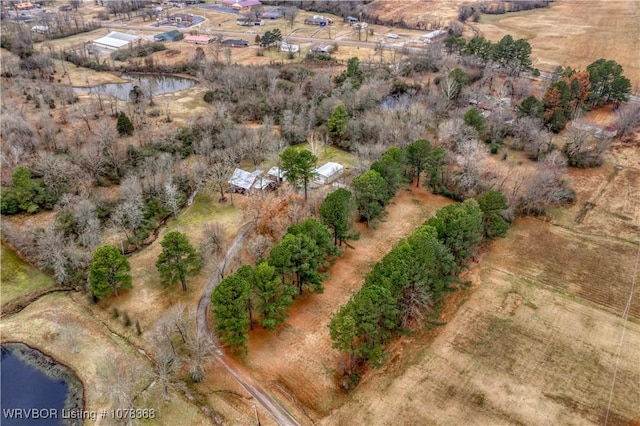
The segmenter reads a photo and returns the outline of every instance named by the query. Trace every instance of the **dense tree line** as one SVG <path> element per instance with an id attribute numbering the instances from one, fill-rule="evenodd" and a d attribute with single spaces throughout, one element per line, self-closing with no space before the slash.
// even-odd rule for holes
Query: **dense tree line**
<path id="1" fill-rule="evenodd" d="M 477 199 L 471 199 L 442 208 L 408 237 L 399 241 L 381 261 L 375 264 L 372 270 L 366 277 L 363 287 L 332 317 L 329 328 L 334 347 L 347 355 L 346 374 L 343 386 L 348 388 L 357 383 L 361 369 L 366 362 L 375 367 L 381 365 L 385 358 L 385 345 L 400 332 L 417 326 L 422 327 L 437 320 L 438 308 L 447 293 L 464 284 L 455 275 L 474 254 L 482 240 L 503 236 L 510 223 L 505 218 L 506 198 L 498 191 L 489 191 Z"/>
<path id="2" fill-rule="evenodd" d="M 585 112 L 593 108 L 612 103 L 617 105 L 628 100 L 631 89 L 631 84 L 629 79 L 623 76 L 623 71 L 621 66 L 612 60 L 599 59 L 588 66 L 585 71 L 577 71 L 571 68 L 558 67 L 552 76 L 553 82 L 540 101 L 532 96 L 524 100 L 519 107 L 520 113 L 539 119 L 543 119 L 546 126 L 552 131 L 556 133 L 564 129 L 570 120 L 580 116 Z"/>
<path id="3" fill-rule="evenodd" d="M 261 259 L 254 265 L 244 265 L 233 274 L 224 278 L 212 293 L 212 311 L 216 320 L 215 329 L 223 344 L 229 346 L 236 352 L 246 351 L 246 345 L 249 331 L 257 323 L 269 330 L 273 330 L 287 318 L 287 309 L 293 304 L 295 296 L 301 296 L 304 292 L 323 293 L 322 283 L 327 276 L 327 269 L 331 262 L 341 253 L 328 227 L 312 218 L 303 222 L 292 225 L 279 243 L 274 246 L 266 259 Z M 340 219 L 331 222 L 338 223 Z"/>

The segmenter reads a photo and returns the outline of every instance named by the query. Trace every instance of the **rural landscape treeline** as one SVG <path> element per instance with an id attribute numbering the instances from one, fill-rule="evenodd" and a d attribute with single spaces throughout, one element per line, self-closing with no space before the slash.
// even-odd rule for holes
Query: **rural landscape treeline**
<path id="1" fill-rule="evenodd" d="M 53 277 L 57 285 L 2 305 L 2 317 L 17 314 L 47 292 L 58 291 L 82 294 L 83 304 L 136 332 L 126 339 L 151 349 L 147 355 L 164 399 L 174 392 L 191 395 L 187 385 L 201 382 L 218 343 L 241 362 L 249 356 L 250 342 L 260 329 L 273 335 L 283 329 L 295 305 L 320 298 L 332 268 L 348 250 L 357 250 L 360 235 L 385 225 L 387 210 L 401 191 L 421 190 L 446 197 L 451 201 L 394 245 L 362 278 L 346 304 L 334 308 L 326 333 L 340 357 L 337 388 L 351 392 L 366 373 L 387 363 L 393 339 L 443 325 L 440 315 L 450 293 L 467 289 L 470 283 L 460 276 L 496 238 L 504 237 L 516 216 L 545 216 L 550 208 L 573 204 L 577 198 L 566 177 L 568 168 L 598 168 L 614 139 L 625 143 L 640 125 L 640 106 L 629 101 L 633 85 L 615 59 L 599 58 L 580 70 L 567 63 L 548 73 L 536 69 L 530 42 L 507 35 L 493 42 L 464 26 L 484 13 L 505 13 L 476 4 L 460 6 L 458 19 L 441 26 L 448 32 L 441 41 L 416 48 L 392 48 L 380 43 L 368 54 L 341 60 L 330 52 L 289 53 L 268 65 L 238 65 L 221 37 L 168 65 L 157 58 L 173 49 L 169 42 L 138 43 L 105 57 L 76 47 L 54 48 L 50 41 L 95 30 L 100 25 L 79 15 L 52 14 L 47 25 L 56 36 L 45 37 L 21 24 L 2 22 L 2 54 L 2 239 L 24 259 Z M 73 90 L 73 71 L 181 74 L 202 89 L 180 117 L 153 83 L 134 84 L 125 101 L 95 86 L 84 96 Z M 117 301 L 138 291 L 131 260 L 134 255 L 147 256 L 145 274 L 151 274 L 164 294 L 153 302 L 168 307 L 157 324 L 148 324 L 116 306 Z M 201 290 L 204 273 L 211 276 L 210 308 L 213 335 L 203 335 L 194 311 L 176 299 Z M 273 166 L 279 173 L 270 191 L 238 190 L 229 182 L 237 169 L 262 170 Z M 197 209 L 229 208 L 243 225 L 233 229 L 222 219 L 194 231 L 183 215 Z M 316 181 L 320 158 L 331 149 L 351 164 L 333 187 Z M 256 37 L 257 56 L 263 56 L 287 38 L 281 34 L 295 23 L 298 9 L 287 9 L 281 29 Z M 615 116 L 615 133 L 607 128 L 594 132 L 579 124 L 586 112 L 610 106 Z M 144 2 L 104 2 L 106 18 L 141 16 Z M 325 2 L 303 2 L 299 7 L 322 13 L 354 14 L 362 5 L 338 6 Z M 234 237 L 243 243 L 238 255 L 230 256 Z M 123 390 L 119 402 L 138 397 Z M 193 104 L 205 112 L 191 115 Z M 531 8 L 549 4 L 531 1 Z M 203 193 L 211 203 L 202 207 Z"/>

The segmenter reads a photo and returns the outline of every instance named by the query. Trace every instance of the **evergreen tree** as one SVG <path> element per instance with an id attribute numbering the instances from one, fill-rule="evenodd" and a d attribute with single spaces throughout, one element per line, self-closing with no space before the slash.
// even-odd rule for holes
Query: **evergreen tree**
<path id="1" fill-rule="evenodd" d="M 353 221 L 356 210 L 356 205 L 351 192 L 344 188 L 340 188 L 327 195 L 320 207 L 319 212 L 321 218 L 324 224 L 330 227 L 333 231 L 333 235 L 334 245 L 341 245 L 345 241 L 359 238 L 359 234 L 349 232 L 354 225 Z"/>
<path id="2" fill-rule="evenodd" d="M 384 204 L 389 200 L 387 184 L 377 171 L 369 170 L 354 179 L 352 183 L 354 194 L 358 208 L 358 212 L 363 220 L 370 226 L 373 220 L 384 213 Z"/>
<path id="3" fill-rule="evenodd" d="M 534 96 L 532 95 L 522 101 L 518 108 L 519 114 L 522 116 L 528 116 L 540 119 L 541 121 L 544 117 L 544 104 Z"/>
<path id="4" fill-rule="evenodd" d="M 283 283 L 282 279 L 276 275 L 276 269 L 263 260 L 253 268 L 250 284 L 252 293 L 255 294 L 257 310 L 261 316 L 260 323 L 268 330 L 273 330 L 286 319 L 288 315 L 286 311 L 293 303 L 293 297 L 296 292 L 294 287 Z"/>
<path id="5" fill-rule="evenodd" d="M 2 214 L 14 214 L 23 211 L 29 213 L 34 213 L 38 211 L 39 205 L 43 202 L 44 190 L 36 181 L 31 178 L 31 172 L 27 167 L 22 166 L 15 168 L 12 178 L 12 187 L 2 189 Z"/>
<path id="6" fill-rule="evenodd" d="M 384 354 L 384 346 L 392 336 L 393 332 L 397 331 L 398 313 L 396 301 L 386 288 L 373 285 L 365 287 L 352 298 L 352 309 L 357 339 L 355 352 L 358 357 L 368 361 L 375 367 L 381 364 Z"/>
<path id="7" fill-rule="evenodd" d="M 215 289 L 211 296 L 212 304 L 212 310 L 215 320 L 215 330 L 223 345 L 230 346 L 235 353 L 242 351 L 246 352 L 246 347 L 248 338 L 249 324 L 249 316 L 247 312 L 247 307 L 249 296 L 249 282 L 239 274 L 233 274 L 223 279 Z"/>
<path id="8" fill-rule="evenodd" d="M 348 115 L 347 110 L 344 104 L 338 104 L 334 109 L 331 115 L 328 120 L 328 129 L 329 135 L 333 140 L 337 140 L 342 138 L 346 132 L 349 118 Z"/>
<path id="9" fill-rule="evenodd" d="M 463 119 L 466 124 L 474 128 L 477 132 L 479 137 L 484 137 L 486 130 L 486 120 L 479 111 L 475 108 L 471 108 L 471 109 L 467 111 L 464 115 Z"/>
<path id="10" fill-rule="evenodd" d="M 403 182 L 403 171 L 405 160 L 405 156 L 401 149 L 396 147 L 392 147 L 386 151 L 380 159 L 371 165 L 370 169 L 378 172 L 385 181 L 388 189 L 387 194 L 388 199 L 394 196 L 397 190 Z"/>
<path id="11" fill-rule="evenodd" d="M 416 187 L 419 187 L 420 175 L 427 165 L 430 153 L 432 149 L 429 140 L 421 139 L 414 142 L 407 147 L 406 151 L 407 163 L 411 166 L 412 176 L 416 176 Z"/>
<path id="12" fill-rule="evenodd" d="M 288 234 L 301 235 L 305 235 L 314 240 L 320 251 L 322 257 L 329 260 L 341 254 L 341 250 L 333 244 L 331 233 L 328 227 L 313 218 L 309 218 L 304 221 L 290 226 L 287 231 Z"/>
<path id="13" fill-rule="evenodd" d="M 89 286 L 92 292 L 95 296 L 101 298 L 113 294 L 117 297 L 119 288 L 124 288 L 128 289 L 132 288 L 132 279 L 130 273 L 130 265 L 126 257 L 116 248 L 111 246 L 106 245 L 98 248 L 94 251 L 92 260 L 89 271 Z"/>
<path id="14" fill-rule="evenodd" d="M 131 121 L 125 113 L 121 111 L 118 115 L 117 121 L 117 125 L 116 125 L 118 133 L 122 136 L 123 135 L 132 135 L 134 131 L 133 125 Z"/>
<path id="15" fill-rule="evenodd" d="M 318 272 L 324 261 L 324 258 L 315 241 L 307 235 L 302 234 L 298 235 L 290 234 L 286 234 L 280 243 L 275 246 L 270 253 L 269 264 L 275 267 L 277 273 L 281 275 L 284 282 L 288 282 L 298 289 L 298 294 L 302 294 L 304 290 L 307 290 L 319 293 L 323 292 L 322 282 L 326 275 Z"/>
<path id="16" fill-rule="evenodd" d="M 332 347 L 347 354 L 347 368 L 348 374 L 352 374 L 356 349 L 356 340 L 357 336 L 356 323 L 353 317 L 352 303 L 348 303 L 341 308 L 331 319 L 329 325 L 330 336 L 332 340 Z"/>
<path id="17" fill-rule="evenodd" d="M 497 237 L 504 237 L 509 226 L 509 222 L 504 217 L 508 204 L 505 196 L 500 192 L 493 190 L 489 190 L 476 199 L 483 216 L 483 226 L 485 239 L 493 239 Z"/>
<path id="18" fill-rule="evenodd" d="M 159 256 L 156 265 L 161 277 L 161 283 L 166 286 L 170 286 L 180 281 L 183 291 L 187 291 L 186 282 L 186 277 L 197 273 L 202 266 L 201 258 L 189 242 L 185 234 L 175 231 L 167 233 L 161 243 L 163 250 Z"/>
<path id="19" fill-rule="evenodd" d="M 307 150 L 299 150 L 292 147 L 289 147 L 280 154 L 281 164 L 281 168 L 289 182 L 293 185 L 297 187 L 301 185 L 304 189 L 305 202 L 307 199 L 308 186 L 315 174 L 314 169 L 315 169 L 318 158 L 309 151 Z"/>
<path id="20" fill-rule="evenodd" d="M 593 106 L 600 106 L 610 102 L 624 102 L 628 101 L 631 90 L 631 83 L 629 79 L 623 76 L 623 67 L 613 60 L 598 59 L 587 67 L 592 91 L 590 99 Z"/>
<path id="21" fill-rule="evenodd" d="M 482 241 L 483 233 L 482 213 L 476 200 L 470 199 L 460 203 L 452 204 L 441 209 L 436 214 L 436 216 L 428 220 L 427 224 L 433 226 L 436 230 L 438 234 L 438 238 L 450 251 L 454 257 L 455 261 L 460 265 L 471 255 L 474 248 Z"/>

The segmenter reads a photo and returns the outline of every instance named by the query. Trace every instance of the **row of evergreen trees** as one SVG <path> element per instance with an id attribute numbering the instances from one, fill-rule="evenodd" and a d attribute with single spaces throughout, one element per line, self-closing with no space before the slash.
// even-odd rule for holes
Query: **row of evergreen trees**
<path id="1" fill-rule="evenodd" d="M 395 194 L 398 188 L 405 183 L 416 179 L 416 186 L 420 186 L 420 175 L 426 171 L 427 180 L 426 186 L 436 192 L 443 193 L 443 177 L 446 164 L 445 151 L 441 148 L 433 148 L 428 140 L 420 139 L 409 145 L 404 149 L 393 147 L 387 150 L 380 159 L 372 164 L 369 170 L 355 178 L 352 183 L 355 198 L 360 218 L 369 225 L 385 213 L 384 207 Z"/>
<path id="2" fill-rule="evenodd" d="M 282 240 L 274 246 L 266 260 L 260 260 L 254 265 L 244 265 L 233 274 L 223 279 L 212 294 L 213 312 L 216 319 L 216 331 L 222 344 L 231 347 L 234 352 L 246 351 L 248 332 L 257 323 L 269 330 L 273 330 L 287 318 L 287 309 L 293 304 L 295 295 L 301 296 L 306 292 L 323 293 L 322 283 L 328 274 L 327 269 L 333 260 L 343 252 L 333 242 L 338 240 L 331 232 L 328 226 L 319 222 L 315 219 L 309 218 L 303 222 L 290 226 Z"/>
<path id="3" fill-rule="evenodd" d="M 488 191 L 480 197 L 444 207 L 406 238 L 399 241 L 365 278 L 364 286 L 338 311 L 329 324 L 333 347 L 347 354 L 347 388 L 357 383 L 359 369 L 368 362 L 374 367 L 381 365 L 384 360 L 385 346 L 392 338 L 404 330 L 417 326 L 424 326 L 436 319 L 439 305 L 447 293 L 457 288 L 462 282 L 455 276 L 484 239 L 491 239 L 505 234 L 510 223 L 503 216 L 508 206 L 505 197 L 497 191 Z"/>

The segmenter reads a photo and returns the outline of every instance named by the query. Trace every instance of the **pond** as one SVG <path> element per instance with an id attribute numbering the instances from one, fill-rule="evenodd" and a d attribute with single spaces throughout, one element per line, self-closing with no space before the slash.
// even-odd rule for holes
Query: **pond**
<path id="1" fill-rule="evenodd" d="M 141 75 L 123 75 L 122 78 L 130 81 L 123 83 L 107 83 L 91 87 L 74 87 L 74 92 L 79 94 L 96 93 L 113 96 L 120 100 L 129 101 L 129 94 L 135 85 L 139 86 L 145 97 L 149 98 L 149 91 L 154 96 L 186 90 L 198 84 L 196 80 L 174 76 L 166 75 L 156 75 L 145 74 Z"/>
<path id="2" fill-rule="evenodd" d="M 83 415 L 86 419 L 90 413 L 83 412 L 83 392 L 81 384 L 73 372 L 46 355 L 21 343 L 2 343 L 1 348 L 1 396 L 2 416 L 0 422 L 3 426 L 14 425 L 81 425 Z"/>

